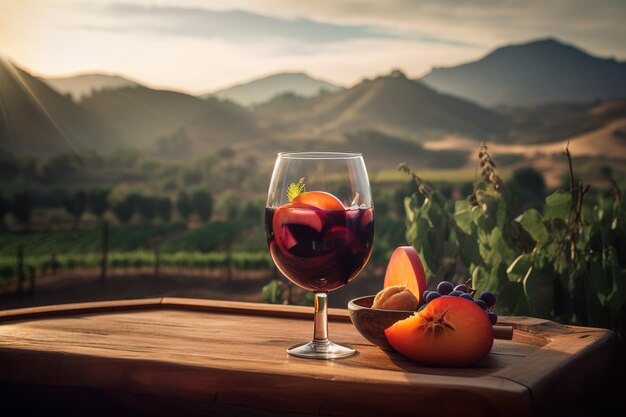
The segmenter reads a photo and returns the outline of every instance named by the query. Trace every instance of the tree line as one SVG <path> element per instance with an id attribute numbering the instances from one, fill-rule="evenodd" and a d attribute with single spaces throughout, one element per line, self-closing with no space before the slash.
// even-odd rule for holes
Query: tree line
<path id="1" fill-rule="evenodd" d="M 129 192 L 123 195 L 114 195 L 109 188 L 96 188 L 92 189 L 81 189 L 73 191 L 63 191 L 58 206 L 62 207 L 73 219 L 76 225 L 85 213 L 90 213 L 102 220 L 106 212 L 111 212 L 120 223 L 127 224 L 138 214 L 144 223 L 149 223 L 159 219 L 163 222 L 171 222 L 175 211 L 182 220 L 189 221 L 192 215 L 196 215 L 202 222 L 208 222 L 212 217 L 214 210 L 214 198 L 212 193 L 203 189 L 197 189 L 190 191 L 181 190 L 175 198 L 163 195 L 147 195 L 137 191 Z M 19 190 L 9 197 L 0 195 L 0 224 L 5 224 L 6 215 L 10 213 L 18 224 L 26 226 L 31 223 L 34 209 L 38 207 L 36 195 L 27 190 Z"/>

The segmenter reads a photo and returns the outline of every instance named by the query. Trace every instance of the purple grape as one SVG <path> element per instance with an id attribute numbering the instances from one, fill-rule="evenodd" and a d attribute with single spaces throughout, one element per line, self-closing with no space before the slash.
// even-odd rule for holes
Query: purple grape
<path id="1" fill-rule="evenodd" d="M 473 297 L 469 294 L 467 293 L 463 293 L 458 296 L 461 298 L 462 298 L 466 299 L 470 301 L 474 301 Z"/>
<path id="2" fill-rule="evenodd" d="M 460 284 L 455 287 L 454 288 L 455 291 L 459 291 L 464 293 L 468 293 L 468 289 L 467 285 L 463 284 Z"/>
<path id="3" fill-rule="evenodd" d="M 488 311 L 487 314 L 490 320 L 492 325 L 495 325 L 497 321 L 497 315 L 496 313 L 492 311 Z"/>
<path id="4" fill-rule="evenodd" d="M 478 299 L 474 300 L 476 304 L 484 310 L 486 310 L 488 307 L 486 303 L 481 299 Z"/>
<path id="5" fill-rule="evenodd" d="M 427 290 L 426 289 L 423 293 L 423 298 L 421 299 L 425 300 L 426 300 L 426 299 L 428 295 L 431 291 Z"/>
<path id="6" fill-rule="evenodd" d="M 417 311 L 420 312 L 426 308 L 427 304 L 424 304 L 420 306 Z"/>
<path id="7" fill-rule="evenodd" d="M 425 299 L 427 303 L 441 296 L 439 293 L 435 291 L 431 291 L 426 295 Z"/>
<path id="8" fill-rule="evenodd" d="M 479 299 L 483 300 L 487 305 L 488 307 L 492 307 L 495 305 L 496 301 L 496 295 L 489 291 L 485 291 L 480 294 Z"/>
<path id="9" fill-rule="evenodd" d="M 453 296 L 457 297 L 461 295 L 462 294 L 464 293 L 461 291 L 455 290 L 453 291 L 447 295 L 452 296 Z"/>
<path id="10" fill-rule="evenodd" d="M 437 287 L 437 291 L 442 295 L 446 295 L 450 294 L 453 290 L 453 285 L 449 282 L 447 281 L 443 281 L 439 283 Z"/>

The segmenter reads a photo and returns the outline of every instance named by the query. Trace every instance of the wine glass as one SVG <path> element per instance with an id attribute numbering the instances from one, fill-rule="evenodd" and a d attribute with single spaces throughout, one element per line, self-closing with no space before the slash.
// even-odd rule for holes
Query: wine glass
<path id="1" fill-rule="evenodd" d="M 268 245 L 271 256 L 278 269 L 293 283 L 314 293 L 314 327 L 313 338 L 310 342 L 292 346 L 287 350 L 290 355 L 306 358 L 329 359 L 346 357 L 356 353 L 353 348 L 335 344 L 328 339 L 327 308 L 327 293 L 345 285 L 354 279 L 366 264 L 371 254 L 374 234 L 374 210 L 366 167 L 362 155 L 357 153 L 315 152 L 284 152 L 278 154 L 270 183 L 266 208 L 265 225 Z"/>

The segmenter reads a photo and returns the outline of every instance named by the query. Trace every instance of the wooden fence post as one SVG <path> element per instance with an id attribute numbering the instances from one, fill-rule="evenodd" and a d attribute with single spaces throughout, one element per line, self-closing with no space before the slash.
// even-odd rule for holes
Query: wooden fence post
<path id="1" fill-rule="evenodd" d="M 16 264 L 18 282 L 17 293 L 20 298 L 23 294 L 23 286 L 25 278 L 24 265 L 24 249 L 23 244 L 19 244 L 17 250 L 17 266 Z"/>
<path id="2" fill-rule="evenodd" d="M 35 284 L 36 272 L 34 267 L 33 266 L 29 266 L 29 291 L 29 295 L 30 297 L 34 297 L 35 291 Z"/>
<path id="3" fill-rule="evenodd" d="M 51 266 L 51 273 L 52 275 L 56 275 L 58 269 L 59 263 L 58 265 L 57 254 L 52 252 L 50 264 Z"/>
<path id="4" fill-rule="evenodd" d="M 232 246 L 232 243 L 229 238 L 227 249 L 227 255 L 226 259 L 227 269 L 227 282 L 230 283 L 232 278 L 232 254 L 231 250 Z"/>
<path id="5" fill-rule="evenodd" d="M 156 248 L 155 251 L 155 266 L 154 273 L 155 277 L 158 277 L 159 276 L 160 264 L 160 252 L 158 248 Z"/>
<path id="6" fill-rule="evenodd" d="M 287 281 L 287 296 L 286 301 L 287 299 L 287 304 L 291 305 L 293 303 L 292 300 L 292 292 L 293 284 L 289 281 Z"/>
<path id="7" fill-rule="evenodd" d="M 109 224 L 107 219 L 102 222 L 102 249 L 101 270 L 100 281 L 104 283 L 107 277 L 108 258 L 109 232 Z"/>

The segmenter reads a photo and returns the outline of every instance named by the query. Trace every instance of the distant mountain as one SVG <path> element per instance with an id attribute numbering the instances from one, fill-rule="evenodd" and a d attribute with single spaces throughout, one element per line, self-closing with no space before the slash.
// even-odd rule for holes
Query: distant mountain
<path id="1" fill-rule="evenodd" d="M 439 91 L 466 98 L 486 106 L 506 105 L 511 106 L 537 104 L 553 102 L 584 101 L 613 98 L 626 97 L 626 62 L 595 57 L 573 46 L 562 43 L 554 39 L 546 39 L 523 44 L 501 47 L 477 61 L 450 68 L 435 68 L 420 80 Z"/>
<path id="2" fill-rule="evenodd" d="M 80 106 L 51 88 L 46 84 L 0 56 L 0 148 L 14 155 L 41 155 L 53 153 L 82 150 L 86 148 L 97 149 L 105 149 L 114 146 L 114 136 L 110 134 L 108 127 Z"/>
<path id="3" fill-rule="evenodd" d="M 199 145 L 203 148 L 214 146 L 221 146 L 251 137 L 255 128 L 250 113 L 235 104 L 222 102 L 215 98 L 205 100 L 179 92 L 152 89 L 140 86 L 98 91 L 82 100 L 81 105 L 113 130 L 125 145 L 135 147 L 156 147 L 159 141 L 168 149 L 179 154 L 195 150 Z M 185 141 L 180 142 L 180 135 L 186 136 Z M 182 145 L 189 149 L 175 149 Z"/>
<path id="4" fill-rule="evenodd" d="M 178 92 L 154 90 L 138 85 L 98 90 L 77 103 L 53 89 L 41 80 L 22 70 L 7 60 L 0 59 L 0 150 L 17 156 L 32 155 L 49 155 L 64 152 L 80 152 L 87 149 L 104 150 L 120 147 L 130 147 L 153 151 L 167 157 L 191 155 L 257 137 L 255 120 L 249 111 L 232 103 L 223 102 L 215 98 L 205 100 Z"/>
<path id="5" fill-rule="evenodd" d="M 554 103 L 524 107 L 502 108 L 498 111 L 512 121 L 507 135 L 501 136 L 501 142 L 528 144 L 550 143 L 585 134 L 602 128 L 616 121 L 626 120 L 626 99 L 608 99 L 610 100 L 580 103 Z"/>
<path id="6" fill-rule="evenodd" d="M 417 138 L 425 132 L 446 133 L 455 133 L 478 137 L 482 137 L 501 132 L 507 127 L 507 121 L 503 116 L 468 101 L 449 95 L 439 93 L 421 82 L 408 79 L 400 71 L 395 71 L 388 75 L 364 81 L 350 89 L 307 99 L 289 96 L 279 97 L 256 109 L 260 118 L 273 121 L 275 129 L 279 131 L 299 131 L 305 134 L 322 136 L 327 134 L 352 132 L 360 130 L 375 130 L 400 137 Z"/>
<path id="7" fill-rule="evenodd" d="M 248 106 L 265 102 L 280 94 L 291 93 L 300 96 L 309 97 L 317 95 L 322 91 L 333 92 L 343 89 L 342 88 L 327 82 L 313 78 L 303 73 L 280 73 L 235 86 L 202 96 L 204 98 L 214 96 L 223 99 L 227 99 L 242 105 Z"/>
<path id="8" fill-rule="evenodd" d="M 90 112 L 96 115 L 119 135 L 126 144 L 139 147 L 144 146 L 155 140 L 161 135 L 168 134 L 182 126 L 200 114 L 207 104 L 201 99 L 178 92 L 154 90 L 146 87 L 123 87 L 116 89 L 99 91 L 83 99 L 81 105 Z"/>
<path id="9" fill-rule="evenodd" d="M 82 74 L 70 77 L 48 78 L 39 78 L 44 82 L 57 91 L 63 94 L 70 94 L 75 101 L 81 100 L 82 98 L 91 94 L 95 91 L 106 89 L 113 89 L 130 86 L 136 86 L 140 84 L 117 75 L 93 74 Z"/>

